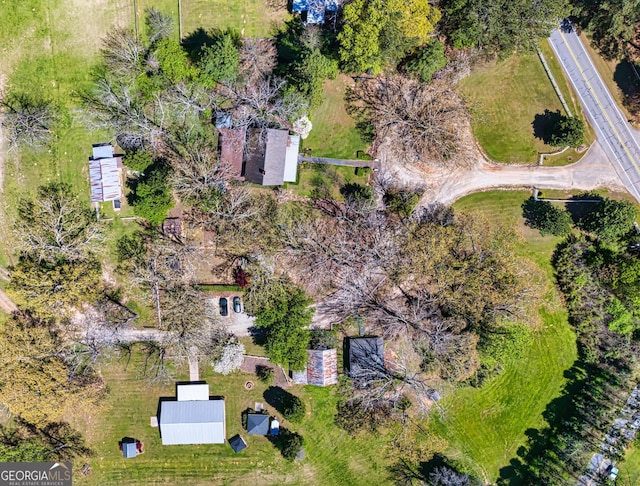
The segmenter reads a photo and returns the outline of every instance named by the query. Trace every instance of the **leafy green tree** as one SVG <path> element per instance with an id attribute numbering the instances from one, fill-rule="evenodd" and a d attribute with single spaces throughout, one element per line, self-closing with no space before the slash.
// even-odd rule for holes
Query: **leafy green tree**
<path id="1" fill-rule="evenodd" d="M 95 259 L 78 260 L 70 261 L 63 260 L 53 263 L 45 260 L 39 261 L 34 257 L 23 255 L 11 269 L 11 282 L 9 288 L 16 302 L 20 308 L 32 310 L 43 318 L 51 318 L 56 319 L 69 316 L 73 309 L 86 302 L 95 302 L 100 294 L 101 288 L 100 283 L 102 274 L 100 262 Z"/>
<path id="2" fill-rule="evenodd" d="M 430 82 L 435 73 L 447 65 L 448 61 L 445 55 L 445 47 L 443 43 L 437 40 L 433 40 L 419 48 L 417 54 L 406 63 L 405 68 L 407 72 L 423 82 Z"/>
<path id="3" fill-rule="evenodd" d="M 195 77 L 197 73 L 197 69 L 190 63 L 186 52 L 178 42 L 167 38 L 158 41 L 154 53 L 162 73 L 165 78 L 172 83 L 176 83 L 180 81 L 186 81 Z"/>
<path id="4" fill-rule="evenodd" d="M 550 140 L 550 143 L 555 146 L 562 146 L 579 147 L 584 142 L 584 132 L 585 128 L 583 120 L 577 116 L 571 117 L 561 116 L 552 129 Z"/>
<path id="5" fill-rule="evenodd" d="M 628 56 L 637 60 L 640 55 L 640 46 L 638 42 L 640 30 L 640 9 L 637 0 L 574 0 L 572 3 L 580 24 L 591 32 L 594 43 L 606 57 L 613 59 Z"/>
<path id="6" fill-rule="evenodd" d="M 356 0 L 343 7 L 343 29 L 338 35 L 340 45 L 339 56 L 346 71 L 362 72 L 370 68 L 375 72 L 381 71 L 384 63 L 390 60 L 397 61 L 403 57 L 407 49 L 427 41 L 441 15 L 439 10 L 425 0 L 391 0 L 387 2 L 380 0 Z"/>
<path id="7" fill-rule="evenodd" d="M 284 418 L 288 420 L 293 423 L 300 423 L 305 416 L 306 412 L 306 407 L 303 401 L 299 397 L 292 395 L 291 399 L 284 406 L 282 411 Z"/>
<path id="8" fill-rule="evenodd" d="M 272 292 L 270 297 L 261 301 L 257 306 L 255 326 L 265 331 L 265 347 L 267 354 L 273 362 L 287 367 L 292 370 L 302 370 L 306 365 L 307 355 L 306 351 L 310 340 L 310 333 L 309 329 L 313 312 L 309 307 L 312 301 L 308 298 L 302 289 L 288 285 L 281 285 L 277 292 Z"/>
<path id="9" fill-rule="evenodd" d="M 48 449 L 42 442 L 34 438 L 30 439 L 22 440 L 14 444 L 8 444 L 0 443 L 0 460 L 3 462 L 40 462 L 48 460 L 50 451 Z"/>
<path id="10" fill-rule="evenodd" d="M 212 86 L 217 82 L 230 82 L 236 79 L 239 70 L 240 58 L 239 49 L 241 44 L 239 34 L 231 29 L 224 31 L 215 31 L 212 36 L 213 42 L 211 46 L 204 47 L 202 51 L 202 56 L 199 63 L 205 82 L 208 86 Z"/>
<path id="11" fill-rule="evenodd" d="M 403 190 L 392 190 L 385 193 L 383 200 L 389 211 L 400 215 L 404 217 L 409 217 L 413 211 L 413 210 L 419 201 L 420 195 L 414 192 Z"/>
<path id="12" fill-rule="evenodd" d="M 167 216 L 167 212 L 174 206 L 174 200 L 166 180 L 167 169 L 160 166 L 152 168 L 147 176 L 136 183 L 134 187 L 134 192 L 130 198 L 130 203 L 133 207 L 135 214 L 148 220 L 151 224 L 156 225 L 162 223 Z"/>
<path id="13" fill-rule="evenodd" d="M 384 3 L 380 0 L 354 0 L 343 8 L 343 27 L 337 38 L 340 44 L 339 58 L 343 64 L 343 69 L 347 71 L 362 72 L 370 68 L 377 72 L 381 69 L 381 52 L 379 40 L 385 22 Z"/>
<path id="14" fill-rule="evenodd" d="M 627 201 L 619 201 L 606 198 L 603 198 L 601 202 L 596 204 L 596 208 L 578 221 L 578 225 L 582 230 L 595 234 L 599 238 L 605 241 L 613 242 L 631 231 L 637 214 L 636 209 L 633 204 Z"/>
<path id="15" fill-rule="evenodd" d="M 96 397 L 95 388 L 82 386 L 80 381 L 76 381 L 68 368 L 64 344 L 58 336 L 46 323 L 27 314 L 15 314 L 5 322 L 0 333 L 0 384 L 0 401 L 7 406 L 11 412 L 31 424 L 40 427 L 57 420 L 70 406 L 83 404 L 85 399 L 91 400 Z"/>
<path id="16" fill-rule="evenodd" d="M 439 4 L 444 13 L 443 21 L 440 25 L 450 42 L 455 48 L 478 47 L 489 53 L 498 53 L 506 55 L 516 50 L 529 50 L 534 49 L 539 39 L 547 37 L 557 25 L 557 20 L 566 17 L 568 10 L 567 1 L 547 0 L 536 1 L 528 0 L 502 0 L 491 2 L 480 0 L 444 0 Z"/>
<path id="17" fill-rule="evenodd" d="M 281 428 L 280 433 L 280 437 L 278 442 L 281 453 L 286 460 L 293 461 L 300 450 L 303 447 L 304 441 L 303 437 L 298 433 L 290 431 L 287 429 Z"/>
<path id="18" fill-rule="evenodd" d="M 126 153 L 123 159 L 123 164 L 127 167 L 135 171 L 139 172 L 143 172 L 153 164 L 153 157 L 148 151 L 144 150 L 136 150 L 134 151 L 130 151 Z"/>
<path id="19" fill-rule="evenodd" d="M 337 62 L 328 58 L 321 53 L 319 49 L 313 49 L 305 53 L 300 61 L 294 64 L 293 75 L 290 80 L 294 86 L 310 99 L 310 107 L 317 107 L 322 103 L 324 81 L 328 78 L 333 79 L 338 75 L 338 67 Z"/>
<path id="20" fill-rule="evenodd" d="M 571 232 L 572 222 L 570 214 L 566 211 L 555 206 L 550 201 L 536 200 L 532 196 L 522 204 L 523 214 L 526 225 L 539 230 L 542 236 L 550 235 L 563 236 Z"/>

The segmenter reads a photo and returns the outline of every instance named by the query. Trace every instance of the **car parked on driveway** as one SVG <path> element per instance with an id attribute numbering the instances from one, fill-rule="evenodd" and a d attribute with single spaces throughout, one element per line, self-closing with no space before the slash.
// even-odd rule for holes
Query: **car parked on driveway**
<path id="1" fill-rule="evenodd" d="M 234 311 L 237 313 L 241 313 L 242 311 L 240 297 L 236 296 L 234 297 L 233 298 L 233 303 Z"/>
<path id="2" fill-rule="evenodd" d="M 219 303 L 220 311 L 221 316 L 228 316 L 228 302 L 226 298 L 223 297 L 219 299 Z"/>

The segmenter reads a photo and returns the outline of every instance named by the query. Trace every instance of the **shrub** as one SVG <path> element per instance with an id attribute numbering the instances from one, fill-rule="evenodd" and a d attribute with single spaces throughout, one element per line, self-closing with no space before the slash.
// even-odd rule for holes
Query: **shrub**
<path id="1" fill-rule="evenodd" d="M 306 411 L 306 407 L 304 403 L 300 398 L 296 396 L 292 396 L 288 403 L 285 404 L 282 411 L 284 418 L 288 420 L 293 423 L 299 423 L 305 417 Z"/>
<path id="2" fill-rule="evenodd" d="M 293 461 L 296 457 L 296 456 L 304 444 L 304 438 L 299 434 L 282 428 L 280 432 L 280 442 L 279 446 L 281 453 L 286 460 Z"/>
<path id="3" fill-rule="evenodd" d="M 420 194 L 411 191 L 403 190 L 389 190 L 384 196 L 384 203 L 389 211 L 404 217 L 409 217 L 420 199 Z"/>
<path id="4" fill-rule="evenodd" d="M 557 236 L 564 236 L 571 232 L 572 222 L 570 214 L 564 210 L 552 205 L 549 201 L 535 200 L 534 198 L 530 198 L 522 204 L 523 214 L 526 225 L 539 230 L 541 235 L 544 236 L 549 234 Z"/>
<path id="5" fill-rule="evenodd" d="M 256 366 L 256 373 L 259 380 L 270 387 L 273 384 L 275 376 L 274 369 L 271 367 L 262 365 Z"/>
<path id="6" fill-rule="evenodd" d="M 236 267 L 233 272 L 234 281 L 236 285 L 242 288 L 246 288 L 250 282 L 250 277 L 249 273 L 244 270 L 240 267 Z"/>
<path id="7" fill-rule="evenodd" d="M 336 336 L 336 332 L 331 330 L 319 330 L 317 331 L 312 331 L 311 334 L 310 345 L 310 349 L 317 350 L 323 350 L 332 349 L 336 347 L 337 338 Z"/>

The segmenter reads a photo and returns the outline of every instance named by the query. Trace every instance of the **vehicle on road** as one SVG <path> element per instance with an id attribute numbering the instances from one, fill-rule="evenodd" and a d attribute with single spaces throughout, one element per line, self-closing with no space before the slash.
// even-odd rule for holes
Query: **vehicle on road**
<path id="1" fill-rule="evenodd" d="M 236 296 L 234 297 L 233 298 L 233 307 L 235 312 L 237 313 L 241 313 L 242 311 L 240 297 Z"/>
<path id="2" fill-rule="evenodd" d="M 223 316 L 228 316 L 228 302 L 226 298 L 223 297 L 219 299 L 220 315 Z"/>

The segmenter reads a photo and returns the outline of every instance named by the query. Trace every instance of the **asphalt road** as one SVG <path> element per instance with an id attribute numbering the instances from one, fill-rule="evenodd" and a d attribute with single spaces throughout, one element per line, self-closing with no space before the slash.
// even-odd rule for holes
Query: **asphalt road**
<path id="1" fill-rule="evenodd" d="M 563 28 L 554 30 L 549 39 L 551 46 L 579 96 L 582 107 L 593 127 L 605 153 L 612 163 L 621 180 L 627 189 L 640 202 L 640 147 L 626 119 L 617 106 L 575 30 Z"/>

